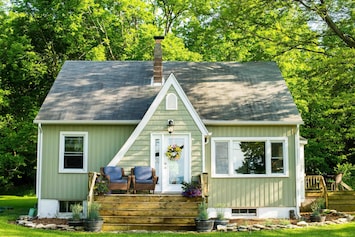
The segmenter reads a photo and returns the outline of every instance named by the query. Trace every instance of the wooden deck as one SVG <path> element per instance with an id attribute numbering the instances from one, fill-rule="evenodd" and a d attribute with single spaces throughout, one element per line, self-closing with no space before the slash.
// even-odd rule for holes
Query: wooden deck
<path id="1" fill-rule="evenodd" d="M 100 213 L 104 220 L 103 231 L 115 231 L 138 230 L 172 230 L 176 231 L 181 230 L 195 230 L 195 225 L 194 220 L 198 213 L 198 204 L 202 201 L 202 197 L 194 198 L 187 198 L 180 195 L 146 194 L 111 194 L 113 195 L 96 196 L 94 197 L 95 201 L 101 203 L 101 208 Z"/>
<path id="2" fill-rule="evenodd" d="M 310 206 L 312 202 L 319 198 L 324 198 L 326 202 L 326 208 L 344 212 L 355 212 L 355 191 L 351 190 L 351 188 L 343 182 L 339 183 L 339 187 L 343 190 L 341 192 L 337 186 L 334 182 L 330 183 L 325 181 L 323 176 L 317 175 L 305 176 L 306 191 L 306 200 L 302 203 L 301 210 L 303 212 L 307 212 L 311 211 Z"/>

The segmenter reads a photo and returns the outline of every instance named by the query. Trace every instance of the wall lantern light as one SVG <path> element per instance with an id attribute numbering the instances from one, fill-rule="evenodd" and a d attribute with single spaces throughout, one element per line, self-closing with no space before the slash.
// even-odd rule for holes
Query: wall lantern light
<path id="1" fill-rule="evenodd" d="M 167 129 L 170 134 L 174 131 L 174 121 L 170 119 L 169 121 L 168 119 Z"/>

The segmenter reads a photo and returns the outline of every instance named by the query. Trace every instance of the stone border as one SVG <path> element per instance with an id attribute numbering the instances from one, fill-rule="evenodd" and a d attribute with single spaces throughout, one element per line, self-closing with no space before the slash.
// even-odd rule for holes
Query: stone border
<path id="1" fill-rule="evenodd" d="M 329 213 L 340 217 L 332 221 L 318 222 L 312 222 L 300 221 L 295 224 L 274 224 L 264 225 L 260 224 L 246 225 L 239 225 L 239 226 L 235 223 L 229 224 L 226 226 L 218 225 L 215 231 L 234 232 L 247 232 L 265 230 L 290 229 L 301 228 L 311 226 L 322 226 L 327 225 L 342 224 L 347 223 L 353 221 L 355 217 L 351 215 L 344 213 L 338 212 L 334 210 L 330 210 Z M 57 230 L 70 231 L 84 231 L 83 226 L 75 227 L 67 225 L 45 224 L 41 223 L 37 224 L 32 221 L 34 219 L 27 216 L 20 216 L 18 220 L 16 220 L 16 224 L 27 227 L 35 229 Z M 146 233 L 151 233 L 156 232 L 160 233 L 165 232 L 175 232 L 173 231 L 141 231 L 134 230 L 130 231 L 114 231 L 117 233 L 129 232 Z"/>

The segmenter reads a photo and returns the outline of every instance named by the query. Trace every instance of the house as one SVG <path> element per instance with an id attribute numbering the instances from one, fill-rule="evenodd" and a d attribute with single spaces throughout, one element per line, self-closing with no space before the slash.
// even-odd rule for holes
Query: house
<path id="1" fill-rule="evenodd" d="M 155 43 L 155 61 L 69 61 L 65 62 L 34 122 L 38 125 L 38 161 L 37 182 L 38 212 L 40 217 L 66 216 L 70 204 L 76 201 L 85 201 L 88 193 L 88 172 L 93 171 L 99 172 L 100 166 L 122 166 L 128 173 L 133 166 L 144 165 L 156 168 L 159 179 L 155 193 L 181 193 L 181 181 L 187 181 L 204 172 L 208 173 L 209 189 L 209 210 L 212 214 L 215 207 L 222 203 L 230 217 L 286 218 L 292 210 L 298 216 L 300 204 L 304 197 L 304 168 L 303 147 L 305 142 L 301 139 L 299 129 L 302 119 L 277 65 L 273 62 L 250 62 L 246 63 L 224 62 L 162 62 L 159 37 Z M 179 161 L 170 161 L 165 154 L 169 145 L 183 146 Z"/>

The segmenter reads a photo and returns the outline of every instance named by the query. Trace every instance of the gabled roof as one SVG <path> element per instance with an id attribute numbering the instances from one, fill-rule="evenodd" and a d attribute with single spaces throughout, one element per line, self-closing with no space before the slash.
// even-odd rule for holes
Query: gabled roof
<path id="1" fill-rule="evenodd" d="M 184 105 L 187 109 L 195 123 L 199 129 L 202 135 L 205 136 L 210 135 L 207 129 L 200 119 L 181 87 L 178 83 L 174 75 L 175 74 L 171 74 L 166 81 L 151 105 L 145 114 L 143 118 L 139 123 L 127 141 L 110 162 L 107 166 L 113 166 L 117 164 L 123 158 L 125 154 L 143 130 L 155 112 L 158 107 L 164 99 L 170 87 L 172 87 L 176 90 L 179 97 Z"/>
<path id="2" fill-rule="evenodd" d="M 219 62 L 214 63 L 204 62 L 163 62 L 163 75 L 166 79 L 172 72 L 200 117 L 206 124 L 221 123 L 231 124 L 246 123 L 282 123 L 297 124 L 302 123 L 301 117 L 277 65 L 272 62 L 251 62 L 247 63 Z M 153 74 L 153 61 L 107 61 L 103 62 L 87 61 L 67 61 L 63 66 L 40 110 L 34 122 L 40 123 L 137 123 L 141 120 L 160 90 L 161 86 L 152 86 L 151 81 Z"/>

